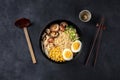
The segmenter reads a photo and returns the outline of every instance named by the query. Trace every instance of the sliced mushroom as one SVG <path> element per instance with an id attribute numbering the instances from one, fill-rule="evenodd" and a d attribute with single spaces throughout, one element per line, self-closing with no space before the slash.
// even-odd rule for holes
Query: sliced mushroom
<path id="1" fill-rule="evenodd" d="M 46 33 L 49 34 L 50 34 L 50 29 L 46 29 Z"/>
<path id="2" fill-rule="evenodd" d="M 59 25 L 58 24 L 54 24 L 50 26 L 50 31 L 55 31 L 56 33 L 59 29 Z"/>
<path id="3" fill-rule="evenodd" d="M 57 32 L 51 32 L 50 35 L 52 37 L 56 37 L 60 34 Z"/>
<path id="4" fill-rule="evenodd" d="M 42 36 L 43 39 L 46 35 L 46 34 L 45 32 Z"/>
<path id="5" fill-rule="evenodd" d="M 64 31 L 65 29 L 65 27 L 64 26 L 60 26 L 60 31 Z"/>
<path id="6" fill-rule="evenodd" d="M 61 22 L 60 25 L 60 26 L 64 26 L 65 27 L 69 25 L 65 22 Z"/>
<path id="7" fill-rule="evenodd" d="M 45 32 L 42 36 L 43 41 L 47 39 L 46 38 L 47 36 Z"/>

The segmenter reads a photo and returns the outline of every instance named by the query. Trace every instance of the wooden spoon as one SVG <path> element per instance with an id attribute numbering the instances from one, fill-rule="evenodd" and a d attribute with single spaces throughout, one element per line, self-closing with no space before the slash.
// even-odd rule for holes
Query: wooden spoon
<path id="1" fill-rule="evenodd" d="M 29 27 L 31 24 L 30 20 L 25 18 L 21 18 L 17 20 L 16 19 L 15 25 L 18 27 L 23 29 L 24 31 L 24 32 L 26 39 L 29 49 L 31 57 L 33 64 L 37 63 L 36 62 L 36 60 L 33 50 L 29 36 L 28 32 L 27 27 Z"/>

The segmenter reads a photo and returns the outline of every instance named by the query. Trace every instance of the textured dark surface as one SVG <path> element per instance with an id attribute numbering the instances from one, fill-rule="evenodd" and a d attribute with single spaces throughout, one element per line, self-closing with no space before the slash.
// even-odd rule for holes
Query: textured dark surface
<path id="1" fill-rule="evenodd" d="M 0 0 L 0 80 L 120 80 L 120 41 L 120 8 L 120 1 L 118 0 L 18 0 Z M 69 20 L 76 24 L 78 26 L 79 26 L 82 32 L 83 36 L 83 49 L 80 55 L 79 55 L 71 62 L 64 64 L 58 64 L 50 62 L 44 57 L 39 48 L 39 39 L 40 33 L 46 24 L 57 19 L 64 19 Z M 96 29 L 95 24 L 100 20 L 98 20 L 101 15 L 105 15 L 105 25 L 107 26 L 107 30 L 103 33 L 101 46 L 100 49 L 100 53 L 97 62 L 95 69 L 91 66 L 91 62 L 88 66 L 84 66 L 84 62 L 88 53 L 90 46 L 92 38 L 93 39 Z M 30 57 L 28 48 L 23 31 L 15 26 L 14 23 L 16 19 L 20 18 L 22 17 L 28 18 L 32 21 L 33 25 L 28 29 L 34 49 L 37 60 L 37 64 L 33 65 Z M 90 10 L 92 14 L 93 14 L 92 19 L 89 23 L 83 23 L 79 20 L 78 16 L 79 12 L 83 9 L 86 9 Z"/>

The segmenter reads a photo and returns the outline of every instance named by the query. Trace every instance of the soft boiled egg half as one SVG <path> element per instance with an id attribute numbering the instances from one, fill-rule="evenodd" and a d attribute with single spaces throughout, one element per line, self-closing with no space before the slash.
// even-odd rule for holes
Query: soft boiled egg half
<path id="1" fill-rule="evenodd" d="M 72 52 L 76 53 L 80 51 L 81 49 L 82 44 L 80 40 L 77 40 L 73 42 L 71 46 L 71 48 Z"/>
<path id="2" fill-rule="evenodd" d="M 63 54 L 62 53 L 64 60 L 69 61 L 73 59 L 73 54 L 71 50 L 69 49 L 64 49 Z"/>

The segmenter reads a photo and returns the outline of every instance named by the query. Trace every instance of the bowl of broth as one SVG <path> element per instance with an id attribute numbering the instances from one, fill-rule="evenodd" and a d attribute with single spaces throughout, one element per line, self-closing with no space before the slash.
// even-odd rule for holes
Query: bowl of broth
<path id="1" fill-rule="evenodd" d="M 40 43 L 40 49 L 46 58 L 50 60 L 51 61 L 55 62 L 60 63 L 68 62 L 74 59 L 77 54 L 81 54 L 80 53 L 82 46 L 82 41 L 80 27 L 76 26 L 75 24 L 70 21 L 66 20 L 56 20 L 54 21 L 53 21 L 47 24 L 44 28 L 40 34 L 39 45 Z"/>

